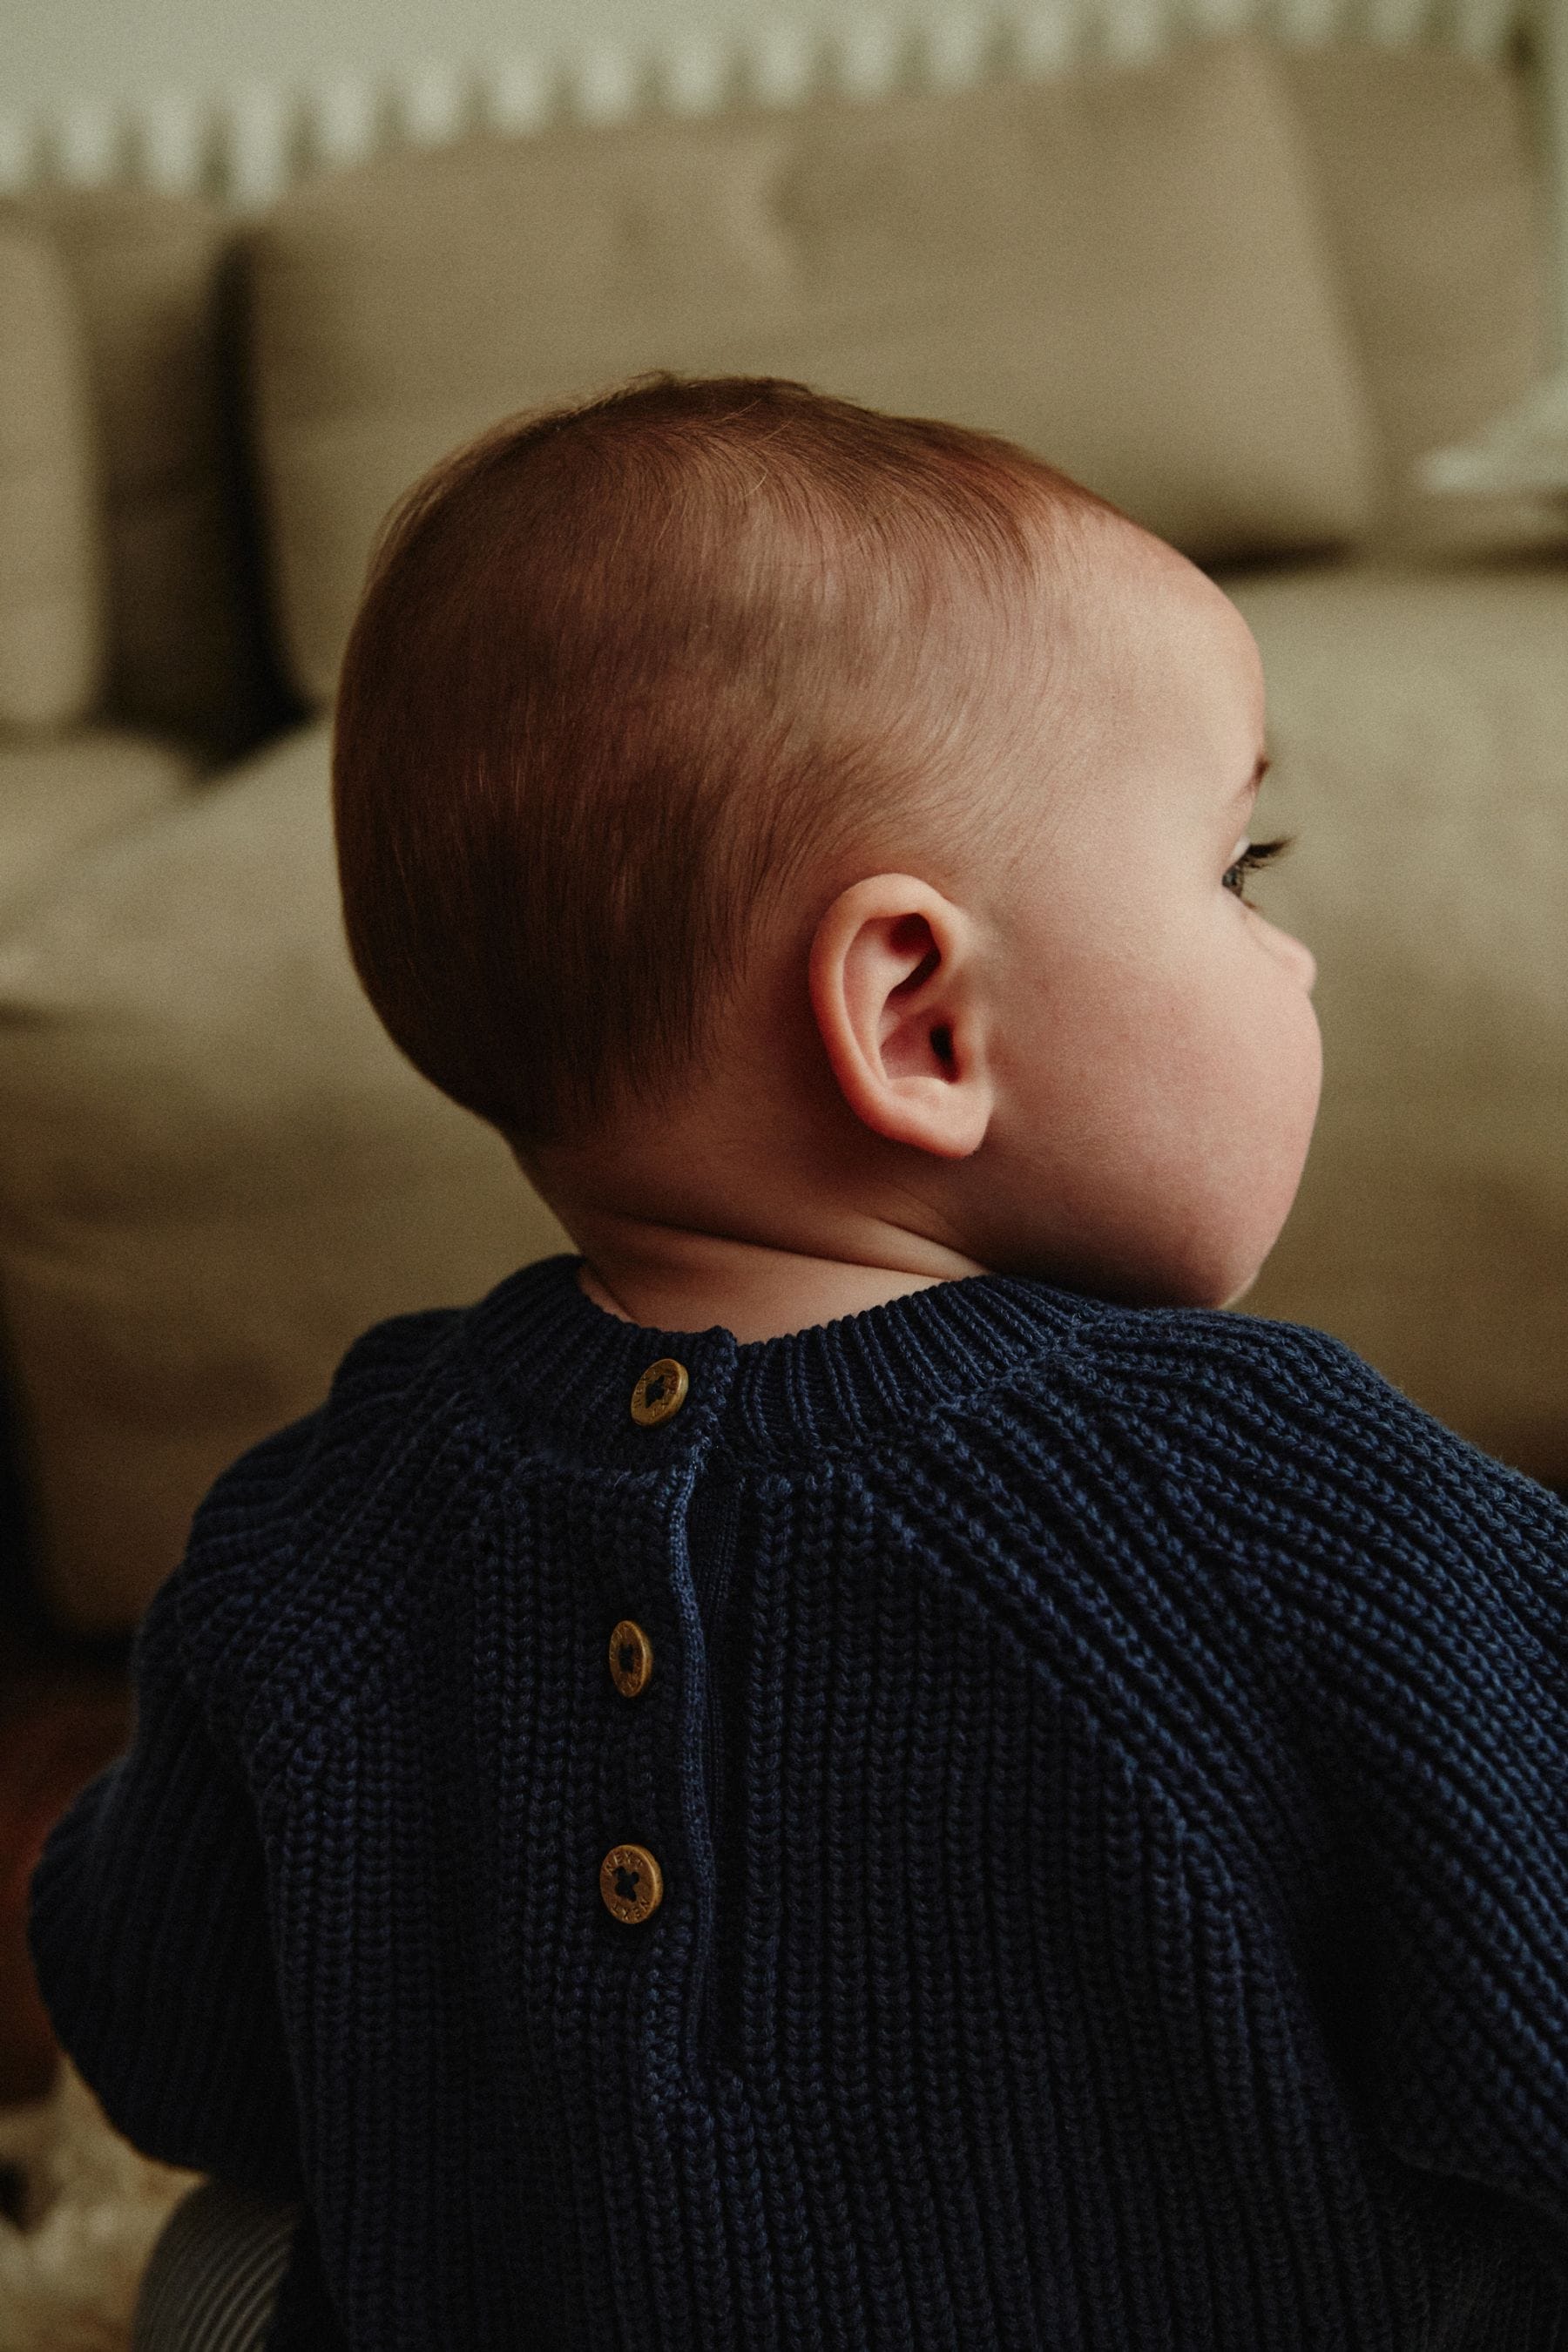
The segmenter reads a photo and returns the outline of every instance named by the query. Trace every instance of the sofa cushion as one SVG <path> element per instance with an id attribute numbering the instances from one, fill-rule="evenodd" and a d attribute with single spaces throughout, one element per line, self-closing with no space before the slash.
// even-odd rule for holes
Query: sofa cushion
<path id="1" fill-rule="evenodd" d="M 1317 956 L 1325 1077 L 1318 1125 L 1296 1206 L 1245 1308 L 1329 1328 L 1467 1437 L 1539 1477 L 1568 1480 L 1568 949 L 1563 920 L 1568 881 L 1568 570 L 1560 565 L 1402 568 L 1390 562 L 1224 581 L 1252 628 L 1264 658 L 1274 771 L 1265 786 L 1254 835 L 1300 829 L 1298 849 L 1251 887 L 1263 909 L 1305 939 Z"/>
<path id="2" fill-rule="evenodd" d="M 205 201 L 128 186 L 47 189 L 26 199 L 27 215 L 44 227 L 62 257 L 77 298 L 85 333 L 102 466 L 102 526 L 108 578 L 108 707 L 120 719 L 187 734 L 219 752 L 235 753 L 276 725 L 279 696 L 268 666 L 260 590 L 253 576 L 236 449 L 238 438 L 226 373 L 232 223 Z"/>
<path id="3" fill-rule="evenodd" d="M 34 730 L 62 726 L 82 716 L 96 698 L 102 667 L 104 624 L 100 540 L 96 506 L 97 463 L 83 334 L 68 279 L 48 239 L 20 218 L 0 216 L 0 729 Z"/>
<path id="4" fill-rule="evenodd" d="M 110 844 L 0 938 L 0 1320 L 14 1369 L 40 1549 L 39 1578 L 64 1619 L 90 1633 L 129 1626 L 182 1552 L 191 1509 L 219 1469 L 252 1441 L 319 1402 L 338 1359 L 357 1332 L 388 1313 L 475 1297 L 514 1266 L 569 1244 L 493 1132 L 428 1087 L 390 1044 L 357 984 L 342 937 L 331 842 L 326 730 L 318 729 L 292 737 L 153 824 Z"/>
<path id="5" fill-rule="evenodd" d="M 1527 119 L 1524 78 L 1502 63 L 1471 57 L 1451 45 L 1346 43 L 1282 49 L 1282 61 L 1312 155 L 1388 464 L 1380 535 L 1389 546 L 1435 543 L 1531 522 L 1515 502 L 1458 506 L 1421 491 L 1415 463 L 1425 453 L 1462 441 L 1521 398 L 1549 364 L 1548 260 L 1539 196 L 1540 164 Z"/>
<path id="6" fill-rule="evenodd" d="M 95 845 L 183 797 L 196 782 L 197 764 L 185 746 L 122 730 L 98 728 L 38 741 L 0 743 L 0 927 L 13 920 L 57 878 Z"/>
<path id="7" fill-rule="evenodd" d="M 743 110 L 707 121 L 560 127 L 524 142 L 489 137 L 306 183 L 260 226 L 253 256 L 254 382 L 281 621 L 298 686 L 319 704 L 328 699 L 375 526 L 396 493 L 447 448 L 505 412 L 593 391 L 646 368 L 787 374 L 881 407 L 999 429 L 1064 466 L 1184 548 L 1205 557 L 1332 542 L 1363 528 L 1373 498 L 1371 416 L 1324 246 L 1300 131 L 1270 51 L 1244 40 L 1187 45 L 1152 66 L 861 103 L 826 98 L 795 111 Z"/>

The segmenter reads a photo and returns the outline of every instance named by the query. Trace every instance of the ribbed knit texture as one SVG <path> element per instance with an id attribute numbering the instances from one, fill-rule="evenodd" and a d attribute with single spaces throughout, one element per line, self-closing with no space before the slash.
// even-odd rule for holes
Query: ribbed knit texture
<path id="1" fill-rule="evenodd" d="M 979 1276 L 767 1342 L 628 1327 L 587 1301 L 569 1256 L 526 1267 L 474 1307 L 395 1318 L 354 1345 L 320 1411 L 254 1448 L 218 1480 L 138 1633 L 135 1738 L 52 1832 L 34 1882 L 33 1956 L 58 2034 L 118 2127 L 148 2154 L 307 2208 L 268 2343 L 276 2352 L 773 2352 L 929 2347 L 949 2352 L 1539 2352 L 1568 2345 L 1568 1508 L 1461 1441 L 1326 1334 L 1237 1313 L 1123 1307 L 1021 1278 Z M 662 1865 L 663 1904 L 628 1926 L 600 1897 L 603 1856 L 632 1840 Z M 633 1383 L 663 1354 L 688 1366 L 689 1396 L 661 1427 L 632 1423 Z M 608 1672 L 609 1633 L 626 1616 L 652 1641 L 652 1679 L 628 1699 Z"/>

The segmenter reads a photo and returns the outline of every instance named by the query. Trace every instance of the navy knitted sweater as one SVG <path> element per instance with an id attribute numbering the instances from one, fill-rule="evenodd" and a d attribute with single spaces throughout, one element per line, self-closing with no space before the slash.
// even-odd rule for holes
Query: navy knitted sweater
<path id="1" fill-rule="evenodd" d="M 472 1307 L 395 1318 L 351 1348 L 321 1409 L 258 1445 L 218 1479 L 138 1632 L 133 1739 L 53 1829 L 33 1883 L 32 1952 L 58 2032 L 118 2128 L 145 2152 L 303 2208 L 268 2344 L 279 2352 L 709 2352 L 709 2347 L 931 2347 L 932 2352 L 1539 2352 L 1568 2345 L 1568 1507 L 1426 1416 L 1344 1345 L 1312 1328 L 1222 1311 L 1129 1308 L 1026 1279 L 979 1275 L 764 1342 L 627 1326 L 585 1298 L 568 1255 L 523 1268 Z"/>

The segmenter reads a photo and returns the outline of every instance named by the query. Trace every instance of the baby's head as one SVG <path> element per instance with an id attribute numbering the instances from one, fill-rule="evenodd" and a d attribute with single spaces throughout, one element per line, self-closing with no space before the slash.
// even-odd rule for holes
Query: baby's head
<path id="1" fill-rule="evenodd" d="M 583 1248 L 613 1231 L 717 1234 L 804 1256 L 939 1273 L 983 1265 L 1151 1303 L 1220 1304 L 1251 1282 L 1295 1197 L 1316 1111 L 1321 1069 L 1310 954 L 1242 899 L 1237 866 L 1263 759 L 1261 666 L 1240 614 L 1197 569 L 1100 499 L 1012 444 L 950 425 L 884 415 L 773 379 L 682 380 L 659 373 L 586 404 L 512 419 L 444 462 L 403 503 L 382 538 L 342 667 L 333 751 L 335 810 L 347 933 L 360 978 L 395 1040 L 437 1086 L 496 1126 Z"/>

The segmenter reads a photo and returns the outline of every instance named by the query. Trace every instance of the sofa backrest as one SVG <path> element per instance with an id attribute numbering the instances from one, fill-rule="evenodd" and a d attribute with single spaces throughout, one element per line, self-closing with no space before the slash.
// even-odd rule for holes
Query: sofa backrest
<path id="1" fill-rule="evenodd" d="M 482 137 L 432 155 L 405 154 L 298 190 L 262 224 L 253 257 L 255 398 L 281 628 L 295 684 L 318 705 L 328 701 L 374 527 L 395 495 L 444 450 L 504 413 L 578 396 L 648 368 L 791 376 L 875 406 L 984 426 L 1031 446 L 1194 552 L 1225 555 L 1342 542 L 1367 526 L 1373 493 L 1372 424 L 1342 300 L 1328 274 L 1288 97 L 1263 45 L 1244 40 L 1187 45 L 1151 66 L 858 102 L 836 94 L 791 110 L 741 109 L 710 121 L 560 127 L 524 143 Z"/>
<path id="2" fill-rule="evenodd" d="M 0 732 L 32 732 L 70 723 L 93 705 L 100 692 L 104 654 L 102 562 L 88 365 L 79 304 L 54 242 L 29 222 L 0 216 Z"/>
<path id="3" fill-rule="evenodd" d="M 1414 461 L 1431 450 L 1464 441 L 1515 403 L 1548 369 L 1552 337 L 1545 188 L 1530 122 L 1527 87 L 1521 73 L 1449 47 L 1342 43 L 1278 51 L 1307 139 L 1337 268 L 1352 319 L 1387 460 L 1384 524 L 1407 536 L 1437 520 L 1432 500 L 1414 487 Z"/>
<path id="4" fill-rule="evenodd" d="M 110 718 L 172 732 L 226 755 L 267 733 L 284 708 L 267 645 L 232 361 L 236 226 L 221 208 L 196 198 L 120 186 L 91 190 L 46 188 L 4 206 L 0 222 L 47 243 L 71 301 L 88 394 L 77 426 L 85 436 L 79 467 L 91 479 L 99 534 L 98 564 L 78 584 L 92 609 L 76 621 L 97 640 L 93 661 L 79 665 L 72 692 L 51 697 L 46 720 Z M 37 340 L 14 344 L 8 358 L 16 372 L 36 353 L 39 371 L 57 361 Z M 32 382 L 14 387 L 17 397 L 37 397 Z"/>
<path id="5" fill-rule="evenodd" d="M 789 374 L 879 406 L 947 416 L 1006 433 L 1062 465 L 1204 562 L 1362 540 L 1402 516 L 1409 458 L 1478 425 L 1531 382 L 1542 357 L 1545 289 L 1529 142 L 1515 75 L 1451 50 L 1292 53 L 1251 38 L 1186 45 L 1150 66 L 861 102 L 835 96 L 792 110 L 738 110 L 709 121 L 559 127 L 525 141 L 483 137 L 307 182 L 271 211 L 255 235 L 249 269 L 256 426 L 280 634 L 297 689 L 325 706 L 376 526 L 399 491 L 443 451 L 503 413 L 585 394 L 644 368 Z"/>
<path id="6" fill-rule="evenodd" d="M 450 443 L 508 409 L 582 391 L 657 362 L 796 372 L 898 407 L 941 409 L 1029 437 L 1200 555 L 1421 528 L 1435 509 L 1407 488 L 1414 457 L 1473 434 L 1542 372 L 1549 332 L 1544 223 L 1521 73 L 1446 47 L 1345 44 L 1260 50 L 1271 89 L 1233 144 L 1196 154 L 1259 73 L 1233 63 L 1205 93 L 1163 68 L 1017 96 L 992 90 L 576 128 L 410 154 L 305 182 L 247 238 L 216 205 L 139 188 L 46 189 L 0 206 L 0 218 L 47 238 L 77 313 L 49 342 L 12 331 L 0 397 L 0 467 L 37 463 L 39 419 L 63 448 L 69 402 L 52 387 L 73 342 L 88 381 L 79 465 L 56 467 L 48 494 L 62 515 L 89 478 L 101 530 L 94 550 L 57 532 L 49 572 L 57 626 L 45 709 L 0 708 L 0 728 L 101 717 L 168 730 L 223 754 L 245 749 L 289 715 L 272 659 L 263 587 L 305 698 L 324 702 L 375 523 L 404 484 Z M 1006 143 L 1027 146 L 1034 114 L 1033 234 L 1055 220 L 1033 275 L 1019 236 L 991 268 L 985 223 L 1008 211 Z M 0 592 L 0 666 L 39 677 L 37 616 Z M 1084 282 L 1086 257 L 1111 254 L 1121 284 Z M 1372 488 L 1355 451 L 1369 410 L 1376 444 Z M 986 340 L 965 343 L 966 307 L 986 314 Z M 37 310 L 36 270 L 10 289 Z M 259 445 L 246 443 L 252 373 Z M 1158 235 L 1162 194 L 1182 215 Z M 997 313 L 1009 268 L 1016 315 Z M 965 289 L 964 247 L 985 266 Z M 266 510 L 258 550 L 255 465 Z"/>

